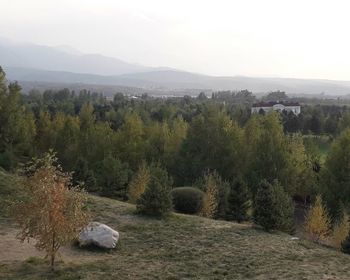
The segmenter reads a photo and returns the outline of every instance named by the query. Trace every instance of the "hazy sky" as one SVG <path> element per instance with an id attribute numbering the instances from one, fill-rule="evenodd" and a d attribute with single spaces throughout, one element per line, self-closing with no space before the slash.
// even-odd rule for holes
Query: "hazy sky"
<path id="1" fill-rule="evenodd" d="M 197 0 L 20 0 L 0 0 L 0 36 L 13 39 L 48 45 L 70 45 L 84 52 L 97 53 L 115 57 L 123 60 L 153 66 L 167 66 L 206 74 L 221 75 L 275 76 L 286 77 L 343 79 L 350 80 L 350 1 L 294 0 L 215 0 L 209 1 Z"/>

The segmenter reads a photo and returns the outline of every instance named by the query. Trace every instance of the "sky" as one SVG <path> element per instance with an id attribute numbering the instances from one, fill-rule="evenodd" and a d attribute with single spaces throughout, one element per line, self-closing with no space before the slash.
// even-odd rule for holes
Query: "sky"
<path id="1" fill-rule="evenodd" d="M 350 80 L 350 15 L 350 1 L 330 0 L 207 0 L 79 0 L 0 0 L 0 37 L 50 46 L 69 45 L 85 53 L 98 53 L 130 62 L 151 66 L 165 66 L 198 73 L 221 76 L 233 76 L 237 75 L 261 77 L 319 78 L 326 79 Z"/>

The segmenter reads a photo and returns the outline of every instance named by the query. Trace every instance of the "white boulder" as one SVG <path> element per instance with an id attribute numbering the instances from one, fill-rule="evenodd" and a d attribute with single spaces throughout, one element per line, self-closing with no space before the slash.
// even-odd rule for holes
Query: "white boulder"
<path id="1" fill-rule="evenodd" d="M 92 244 L 99 247 L 109 249 L 115 248 L 119 239 L 119 233 L 108 226 L 107 225 L 96 222 L 92 222 L 88 224 L 88 225 L 80 234 L 78 240 L 80 246 L 92 245 Z"/>

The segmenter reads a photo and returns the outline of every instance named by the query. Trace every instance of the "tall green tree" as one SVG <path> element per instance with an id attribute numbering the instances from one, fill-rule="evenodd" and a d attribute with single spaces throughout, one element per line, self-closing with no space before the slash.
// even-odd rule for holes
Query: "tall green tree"
<path id="1" fill-rule="evenodd" d="M 182 145 L 181 150 L 175 164 L 177 184 L 182 185 L 191 184 L 207 170 L 215 170 L 226 180 L 239 176 L 243 171 L 245 165 L 243 153 L 243 131 L 237 124 L 230 119 L 226 112 L 222 111 L 214 106 L 204 107 L 204 112 L 194 118 L 189 127 L 187 136 Z"/>
<path id="2" fill-rule="evenodd" d="M 325 199 L 330 207 L 330 211 L 332 218 L 336 218 L 334 214 L 335 207 L 332 206 L 340 202 L 344 203 L 345 205 L 349 205 L 350 201 L 350 176 L 349 178 L 350 170 L 350 129 L 345 129 L 341 134 L 334 142 L 328 155 L 323 169 L 321 173 L 322 187 Z"/>

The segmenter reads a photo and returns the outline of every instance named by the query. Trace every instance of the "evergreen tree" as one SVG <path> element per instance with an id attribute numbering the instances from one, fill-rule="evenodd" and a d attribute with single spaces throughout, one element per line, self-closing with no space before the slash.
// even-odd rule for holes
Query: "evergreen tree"
<path id="1" fill-rule="evenodd" d="M 275 209 L 274 210 L 277 220 L 276 229 L 288 233 L 292 233 L 294 229 L 294 205 L 293 201 L 291 197 L 277 181 L 275 181 L 272 188 Z"/>
<path id="2" fill-rule="evenodd" d="M 76 185 L 83 183 L 84 188 L 88 191 L 90 192 L 94 192 L 98 191 L 96 180 L 93 170 L 88 169 L 88 164 L 86 160 L 83 158 L 79 158 L 75 166 L 73 176 L 73 183 Z"/>
<path id="3" fill-rule="evenodd" d="M 123 163 L 118 159 L 110 155 L 100 162 L 96 163 L 95 174 L 96 174 L 97 182 L 101 189 L 101 194 L 112 198 L 116 198 L 124 200 L 128 199 L 127 198 L 127 185 L 130 173 L 130 171 L 127 164 Z"/>
<path id="4" fill-rule="evenodd" d="M 237 181 L 232 184 L 231 185 L 230 191 L 228 197 L 228 205 L 227 209 L 226 218 L 237 221 L 239 224 L 240 222 L 248 220 L 248 210 L 250 207 L 250 196 L 248 188 L 246 184 L 240 179 L 237 180 Z"/>
<path id="5" fill-rule="evenodd" d="M 272 185 L 265 180 L 260 183 L 258 188 L 254 203 L 254 212 L 253 217 L 255 223 L 263 227 L 264 230 L 269 231 L 275 229 L 278 221 L 274 211 L 275 207 L 275 203 L 272 189 Z"/>
<path id="6" fill-rule="evenodd" d="M 274 181 L 273 185 L 264 180 L 259 186 L 257 194 L 255 198 L 254 218 L 254 222 L 259 225 L 263 227 L 267 231 L 274 230 L 278 230 L 286 232 L 292 232 L 294 225 L 294 207 L 293 202 L 290 196 L 285 192 L 283 188 L 278 182 L 279 181 Z"/>
<path id="7" fill-rule="evenodd" d="M 151 177 L 150 182 L 146 189 L 137 201 L 137 209 L 138 213 L 146 215 L 156 216 L 163 217 L 169 215 L 172 209 L 171 186 L 169 183 L 171 182 L 167 174 L 167 172 L 158 166 L 152 166 L 151 169 Z"/>

